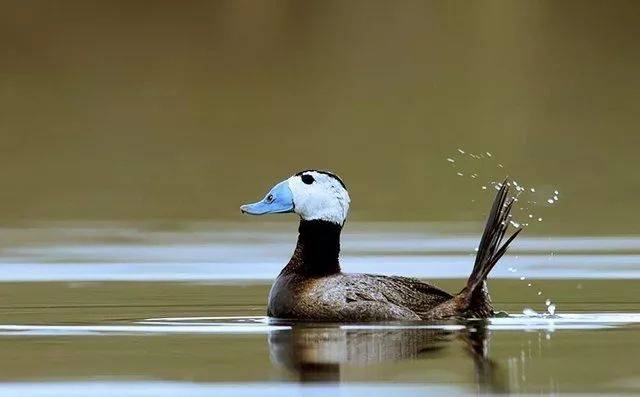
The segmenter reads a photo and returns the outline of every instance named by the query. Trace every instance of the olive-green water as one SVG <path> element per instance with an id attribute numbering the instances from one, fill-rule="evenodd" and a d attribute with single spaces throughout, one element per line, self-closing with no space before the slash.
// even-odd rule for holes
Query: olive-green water
<path id="1" fill-rule="evenodd" d="M 562 320 L 526 321 L 503 327 L 472 323 L 461 329 L 415 328 L 415 324 L 399 324 L 346 328 L 336 324 L 298 324 L 281 328 L 267 326 L 264 319 L 267 285 L 261 284 L 126 283 L 11 283 L 2 285 L 2 306 L 0 310 L 0 349 L 3 359 L 0 365 L 0 379 L 4 382 L 100 381 L 121 382 L 164 381 L 229 384 L 309 382 L 397 383 L 438 388 L 445 387 L 461 392 L 483 391 L 492 392 L 640 392 L 636 354 L 640 351 L 640 301 L 628 298 L 637 291 L 637 281 L 549 280 L 535 283 L 554 293 L 559 313 L 636 312 L 635 317 L 626 314 L 612 324 L 602 320 L 604 314 L 588 316 L 586 322 L 564 324 Z M 514 313 L 520 313 L 523 306 L 545 306 L 522 298 L 520 282 L 500 280 L 491 283 L 496 306 Z M 461 285 L 463 280 L 448 280 L 440 284 L 453 291 Z M 28 325 L 19 329 L 4 328 L 6 324 Z M 575 293 L 577 284 L 583 285 L 579 296 Z M 6 390 L 0 383 L 0 393 Z"/>
<path id="2" fill-rule="evenodd" d="M 306 168 L 326 168 L 342 175 L 352 196 L 351 219 L 395 221 L 478 221 L 488 207 L 477 199 L 480 185 L 509 175 L 536 190 L 546 221 L 537 227 L 540 233 L 618 234 L 639 232 L 640 216 L 634 209 L 640 189 L 640 173 L 635 172 L 640 122 L 640 43 L 640 3 L 633 1 L 423 1 L 261 1 L 160 1 L 152 4 L 124 1 L 73 0 L 46 2 L 0 1 L 0 182 L 0 220 L 44 219 L 237 219 L 238 204 L 256 199 L 277 181 Z M 545 202 L 555 188 L 561 192 L 562 209 L 545 210 Z M 492 160 L 460 156 L 457 147 L 474 154 L 493 153 Z M 456 157 L 456 164 L 447 163 L 446 157 Z"/>
<path id="3" fill-rule="evenodd" d="M 65 223 L 1 230 L 5 242 L 0 259 L 0 395 L 50 396 L 123 395 L 142 396 L 230 394 L 251 395 L 313 395 L 339 392 L 348 395 L 487 393 L 640 393 L 640 378 L 636 361 L 640 348 L 640 301 L 637 294 L 640 265 L 640 237 L 556 237 L 552 239 L 523 236 L 499 265 L 490 286 L 495 306 L 504 313 L 486 322 L 339 324 L 281 322 L 264 317 L 269 284 L 289 255 L 296 237 L 294 225 L 186 224 L 174 229 L 146 224 L 73 224 Z M 343 270 L 418 276 L 431 281 L 452 292 L 460 289 L 473 261 L 473 248 L 479 238 L 466 230 L 470 225 L 393 224 L 353 224 L 343 232 Z M 552 316 L 545 300 L 556 308 Z"/>
<path id="4" fill-rule="evenodd" d="M 637 209 L 640 175 L 637 171 L 640 116 L 640 1 L 462 1 L 294 0 L 246 1 L 0 0 L 0 396 L 44 396 L 305 395 L 403 395 L 489 392 L 554 393 L 640 393 L 639 347 L 640 213 Z M 435 281 L 451 291 L 460 289 L 468 273 L 496 183 L 509 175 L 520 188 L 513 223 L 527 226 L 510 252 L 492 272 L 490 284 L 496 306 L 511 314 L 482 324 L 377 325 L 275 324 L 263 316 L 268 286 L 290 254 L 295 238 L 296 218 L 289 215 L 260 220 L 240 218 L 239 204 L 256 201 L 277 182 L 307 167 L 329 169 L 343 177 L 352 200 L 343 239 L 342 264 L 345 271 L 397 274 Z"/>

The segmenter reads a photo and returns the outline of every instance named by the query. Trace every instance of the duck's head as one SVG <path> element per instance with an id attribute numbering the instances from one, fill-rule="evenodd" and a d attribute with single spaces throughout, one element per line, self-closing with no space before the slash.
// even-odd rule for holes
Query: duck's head
<path id="1" fill-rule="evenodd" d="M 243 214 L 260 215 L 276 213 L 287 213 L 296 212 L 303 220 L 322 220 L 343 225 L 346 219 L 350 202 L 350 197 L 342 180 L 334 174 L 326 171 L 308 170 L 302 171 L 275 185 L 261 201 L 251 204 L 247 204 L 240 207 Z"/>

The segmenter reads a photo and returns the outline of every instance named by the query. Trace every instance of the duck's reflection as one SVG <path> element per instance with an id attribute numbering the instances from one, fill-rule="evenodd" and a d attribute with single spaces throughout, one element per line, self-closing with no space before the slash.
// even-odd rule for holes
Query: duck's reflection
<path id="1" fill-rule="evenodd" d="M 301 381 L 340 381 L 342 369 L 346 366 L 362 366 L 392 361 L 412 359 L 436 359 L 444 355 L 444 349 L 463 347 L 472 361 L 475 372 L 475 382 L 481 391 L 506 392 L 499 375 L 497 365 L 487 357 L 489 331 L 482 322 L 453 330 L 427 328 L 383 326 L 378 327 L 354 326 L 294 324 L 291 330 L 272 331 L 269 335 L 269 344 L 271 360 L 278 365 L 283 366 L 297 374 Z"/>

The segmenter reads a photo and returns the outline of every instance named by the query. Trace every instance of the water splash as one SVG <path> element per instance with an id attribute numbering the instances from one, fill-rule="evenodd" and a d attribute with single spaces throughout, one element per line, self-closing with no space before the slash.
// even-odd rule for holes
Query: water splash
<path id="1" fill-rule="evenodd" d="M 538 205 L 538 201 L 543 203 L 546 195 L 546 204 L 554 204 L 558 202 L 560 193 L 558 189 L 539 188 L 528 186 L 515 178 L 511 178 L 507 183 L 512 189 L 512 194 L 511 199 L 519 205 L 514 205 L 508 221 L 510 225 L 515 228 L 529 227 L 530 223 L 537 219 L 537 223 L 541 223 L 544 218 L 535 212 L 542 210 L 549 207 Z M 490 153 L 485 151 L 487 157 L 483 154 L 477 155 L 458 147 L 457 152 L 446 159 L 455 167 L 456 174 L 461 177 L 467 176 L 470 180 L 474 180 L 483 191 L 487 191 L 489 186 L 499 191 L 503 185 L 500 181 L 502 176 L 497 180 L 490 180 L 487 185 L 481 183 L 482 177 L 480 177 L 481 173 L 477 167 L 490 164 L 494 167 L 486 171 L 485 176 L 495 175 L 495 167 L 504 168 L 503 164 Z M 472 164 L 473 160 L 473 169 L 465 169 L 465 166 Z M 526 276 L 521 276 L 520 280 L 525 280 Z M 478 162 L 479 159 L 484 159 L 486 162 Z M 532 287 L 532 283 L 528 283 L 528 287 Z M 537 295 L 542 295 L 541 290 Z M 509 269 L 512 273 L 516 271 Z M 471 202 L 476 202 L 472 198 Z"/>

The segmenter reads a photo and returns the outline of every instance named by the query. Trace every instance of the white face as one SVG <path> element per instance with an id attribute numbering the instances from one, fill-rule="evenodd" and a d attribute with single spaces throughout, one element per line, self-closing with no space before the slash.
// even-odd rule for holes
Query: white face
<path id="1" fill-rule="evenodd" d="M 346 219 L 349 207 L 350 199 L 348 192 L 337 179 L 330 175 L 315 171 L 306 171 L 299 175 L 294 175 L 287 180 L 288 184 L 293 196 L 294 208 L 294 212 L 298 214 L 305 220 L 323 220 L 343 225 Z"/>

